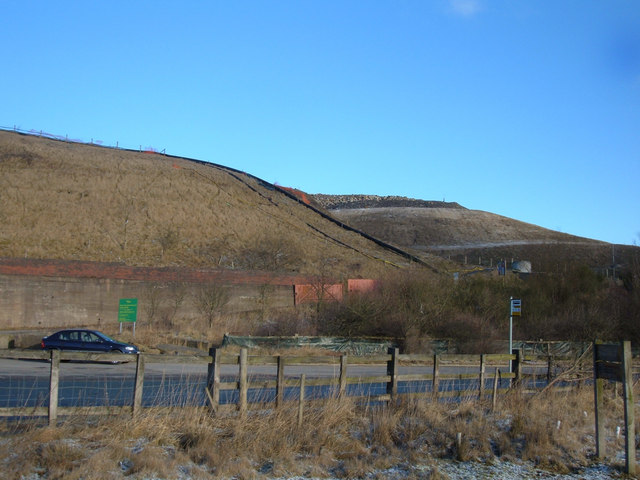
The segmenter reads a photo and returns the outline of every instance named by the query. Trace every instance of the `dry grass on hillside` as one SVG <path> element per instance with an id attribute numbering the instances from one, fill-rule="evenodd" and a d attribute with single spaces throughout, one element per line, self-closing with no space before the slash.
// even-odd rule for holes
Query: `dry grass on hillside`
<path id="1" fill-rule="evenodd" d="M 316 274 L 374 275 L 394 265 L 406 264 L 404 258 L 383 249 L 359 235 L 347 231 L 317 215 L 294 200 L 246 175 L 229 172 L 212 166 L 163 156 L 68 143 L 0 131 L 0 220 L 4 224 L 0 236 L 0 256 L 14 257 L 74 259 L 123 262 L 130 265 L 203 267 L 289 271 Z"/>
<path id="2" fill-rule="evenodd" d="M 345 209 L 332 211 L 333 215 L 359 228 L 390 241 L 394 241 L 400 245 L 422 248 L 450 247 L 516 241 L 579 242 L 598 243 L 592 240 L 584 239 L 487 212 L 460 208 L 441 208 L 396 207 L 392 208 Z"/>
<path id="3" fill-rule="evenodd" d="M 333 216 L 371 235 L 410 251 L 441 256 L 463 264 L 466 258 L 471 265 L 482 264 L 488 266 L 491 258 L 493 266 L 501 259 L 526 259 L 532 261 L 536 272 L 548 272 L 572 262 L 582 263 L 591 267 L 604 269 L 611 266 L 612 262 L 625 266 L 629 265 L 640 249 L 630 245 L 612 245 L 604 242 L 563 233 L 488 212 L 430 202 L 407 199 L 402 201 L 389 197 L 366 197 L 366 202 L 358 195 L 346 196 L 318 195 L 311 197 L 326 207 L 339 206 L 329 211 Z"/>
<path id="4" fill-rule="evenodd" d="M 591 462 L 594 452 L 593 394 L 590 387 L 568 392 L 525 397 L 516 391 L 501 399 L 496 412 L 492 412 L 487 403 L 471 400 L 460 403 L 435 403 L 411 400 L 394 407 L 360 407 L 349 399 L 330 399 L 306 408 L 303 428 L 298 428 L 295 402 L 277 410 L 252 410 L 245 417 L 230 413 L 212 417 L 205 409 L 196 409 L 185 415 L 182 409 L 154 411 L 133 420 L 126 418 L 70 418 L 58 427 L 35 426 L 25 421 L 3 424 L 0 450 L 5 478 L 91 479 L 146 478 L 284 478 L 293 476 L 355 478 L 382 478 L 392 468 L 403 473 L 395 478 L 421 478 L 446 479 L 433 462 L 439 458 L 488 462 L 511 461 L 528 461 L 543 469 L 563 473 L 578 470 Z M 611 400 L 607 403 L 607 432 L 614 432 L 622 416 L 621 399 Z M 609 451 L 622 451 L 622 440 L 609 433 Z M 460 431 L 463 442 L 456 446 L 455 438 Z"/>

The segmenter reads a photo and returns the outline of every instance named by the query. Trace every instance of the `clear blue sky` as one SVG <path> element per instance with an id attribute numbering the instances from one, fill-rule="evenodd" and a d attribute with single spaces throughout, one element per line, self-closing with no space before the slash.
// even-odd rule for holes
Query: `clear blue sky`
<path id="1" fill-rule="evenodd" d="M 485 210 L 567 233 L 618 243 L 640 244 L 640 2 L 630 0 L 520 1 L 482 0 L 162 1 L 57 1 L 0 0 L 2 56 L 0 82 L 0 124 L 132 148 L 150 147 L 170 153 L 224 164 L 279 184 L 313 193 L 398 195 L 429 200 L 455 201 L 470 209 Z"/>

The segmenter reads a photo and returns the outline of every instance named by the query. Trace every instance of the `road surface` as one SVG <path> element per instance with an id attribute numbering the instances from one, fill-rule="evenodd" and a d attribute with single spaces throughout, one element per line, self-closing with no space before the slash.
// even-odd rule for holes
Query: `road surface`
<path id="1" fill-rule="evenodd" d="M 130 405 L 133 394 L 136 366 L 135 361 L 117 364 L 62 361 L 60 365 L 59 406 Z M 163 363 L 146 362 L 142 406 L 169 405 L 204 405 L 206 401 L 206 386 L 207 364 Z M 45 406 L 48 401 L 50 362 L 42 360 L 28 360 L 0 359 L 0 407 Z M 386 365 L 353 365 L 348 366 L 349 383 L 347 393 L 351 395 L 365 395 L 374 396 L 386 393 L 386 382 L 370 383 L 354 381 L 353 379 L 386 375 Z M 338 378 L 340 367 L 336 365 L 290 365 L 285 367 L 285 376 L 290 386 L 285 390 L 285 398 L 296 398 L 297 392 L 295 385 L 302 374 L 308 379 L 321 378 Z M 263 366 L 249 365 L 249 383 L 258 384 L 262 381 L 275 380 L 277 372 L 276 365 Z M 460 390 L 477 389 L 477 379 L 467 380 L 443 380 L 440 388 Z M 272 401 L 275 395 L 275 389 L 254 387 L 249 390 L 249 401 Z M 431 381 L 400 382 L 400 392 L 418 391 L 429 392 L 431 387 Z M 220 376 L 222 382 L 235 382 L 238 377 L 238 366 L 222 364 Z M 399 374 L 432 374 L 432 366 L 399 366 Z M 442 366 L 440 372 L 444 374 L 477 373 L 478 367 Z M 307 388 L 306 397 L 319 397 L 327 395 L 336 390 L 328 386 Z M 221 403 L 236 403 L 238 392 L 234 390 L 221 390 Z M 503 380 L 500 386 L 504 387 L 508 384 Z M 490 390 L 491 386 L 488 382 L 485 389 Z"/>

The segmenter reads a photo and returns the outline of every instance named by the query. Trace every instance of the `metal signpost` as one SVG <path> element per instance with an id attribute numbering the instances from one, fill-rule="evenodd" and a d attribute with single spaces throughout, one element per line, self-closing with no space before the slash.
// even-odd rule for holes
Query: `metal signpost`
<path id="1" fill-rule="evenodd" d="M 513 337 L 512 332 L 513 328 L 513 316 L 521 316 L 521 300 L 510 297 L 510 310 L 509 333 L 509 355 L 513 354 Z M 512 373 L 512 362 L 510 359 L 509 364 L 509 373 Z"/>
<path id="2" fill-rule="evenodd" d="M 135 338 L 135 329 L 137 314 L 138 298 L 130 298 L 128 299 L 120 299 L 119 304 L 118 317 L 118 321 L 120 324 L 120 333 L 122 333 L 122 323 L 133 323 L 133 335 Z"/>

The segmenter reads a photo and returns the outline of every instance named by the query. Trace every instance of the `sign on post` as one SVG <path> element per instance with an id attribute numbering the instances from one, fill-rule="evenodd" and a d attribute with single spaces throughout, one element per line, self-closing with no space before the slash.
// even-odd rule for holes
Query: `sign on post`
<path id="1" fill-rule="evenodd" d="M 521 314 L 521 300 L 519 299 L 513 299 L 512 297 L 511 302 L 511 316 L 520 316 Z"/>
<path id="2" fill-rule="evenodd" d="M 122 323 L 133 323 L 133 332 L 135 336 L 135 324 L 137 317 L 138 298 L 130 298 L 128 299 L 119 299 L 118 321 L 120 324 L 120 332 L 122 332 Z"/>
<path id="3" fill-rule="evenodd" d="M 512 355 L 513 353 L 513 316 L 521 316 L 521 300 L 510 297 L 510 306 L 509 329 L 509 354 Z M 511 360 L 509 362 L 509 373 L 513 373 L 513 364 Z"/>
<path id="4" fill-rule="evenodd" d="M 596 433 L 596 456 L 602 459 L 605 455 L 605 432 L 604 417 L 602 413 L 602 406 L 605 380 L 622 383 L 624 392 L 625 447 L 627 473 L 634 474 L 636 469 L 635 450 L 635 426 L 633 394 L 631 346 L 629 341 L 616 344 L 605 344 L 597 341 L 593 343 L 594 363 L 594 390 Z"/>

